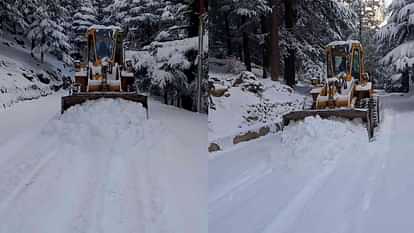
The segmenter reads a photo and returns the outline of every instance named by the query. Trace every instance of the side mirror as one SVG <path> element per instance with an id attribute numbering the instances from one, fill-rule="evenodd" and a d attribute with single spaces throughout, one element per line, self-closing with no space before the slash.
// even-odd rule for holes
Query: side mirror
<path id="1" fill-rule="evenodd" d="M 81 62 L 79 60 L 75 60 L 74 63 L 75 69 L 76 71 L 80 71 L 81 69 Z"/>

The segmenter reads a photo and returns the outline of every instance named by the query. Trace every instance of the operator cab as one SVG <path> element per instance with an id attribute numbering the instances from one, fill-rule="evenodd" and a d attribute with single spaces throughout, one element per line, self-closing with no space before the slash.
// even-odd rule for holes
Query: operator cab
<path id="1" fill-rule="evenodd" d="M 120 39 L 122 42 L 122 36 L 120 36 L 121 28 L 112 26 L 93 25 L 88 30 L 88 61 L 96 65 L 101 64 L 114 63 L 115 57 L 118 63 L 120 62 L 115 53 L 122 53 L 122 51 L 113 51 L 117 47 L 115 43 L 117 43 Z M 122 49 L 122 47 L 117 50 Z"/>
<path id="2" fill-rule="evenodd" d="M 96 32 L 96 55 L 97 59 L 104 61 L 112 58 L 113 46 L 113 41 L 112 37 L 113 37 L 112 33 L 113 33 L 112 29 L 98 29 Z"/>
<path id="3" fill-rule="evenodd" d="M 327 47 L 327 58 L 326 56 L 327 64 L 327 74 L 328 78 L 335 78 L 333 77 L 342 78 L 346 78 L 349 82 L 352 78 L 357 82 L 362 81 L 360 80 L 365 78 L 361 76 L 364 74 L 362 63 L 363 57 L 363 53 L 361 45 L 358 41 L 340 41 L 331 43 Z"/>

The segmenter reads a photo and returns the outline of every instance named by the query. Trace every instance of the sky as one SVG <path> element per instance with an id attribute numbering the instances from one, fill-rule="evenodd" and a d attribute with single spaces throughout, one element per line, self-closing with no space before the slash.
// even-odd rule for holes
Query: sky
<path id="1" fill-rule="evenodd" d="M 385 0 L 385 5 L 386 7 L 390 5 L 388 4 L 391 4 L 392 0 Z M 387 22 L 388 16 L 386 16 L 384 21 L 382 25 L 381 23 L 381 26 L 385 25 Z"/>

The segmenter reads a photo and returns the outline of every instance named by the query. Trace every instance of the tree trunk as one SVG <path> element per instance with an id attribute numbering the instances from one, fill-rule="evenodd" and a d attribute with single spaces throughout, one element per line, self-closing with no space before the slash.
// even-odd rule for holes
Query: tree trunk
<path id="1" fill-rule="evenodd" d="M 284 77 L 285 81 L 288 86 L 292 87 L 296 84 L 295 81 L 295 50 L 291 48 L 288 48 L 287 51 L 288 55 L 285 57 L 284 62 Z"/>
<path id="2" fill-rule="evenodd" d="M 280 19 L 279 15 L 280 11 L 280 4 L 279 0 L 271 0 L 272 6 L 272 13 L 271 34 L 271 66 L 271 78 L 274 82 L 279 80 L 280 70 L 280 52 L 279 37 L 279 33 Z"/>
<path id="3" fill-rule="evenodd" d="M 34 37 L 31 39 L 31 56 L 34 57 L 33 50 L 35 49 L 36 45 L 36 41 Z"/>
<path id="4" fill-rule="evenodd" d="M 224 14 L 225 24 L 226 37 L 227 49 L 227 56 L 231 56 L 232 54 L 231 37 L 230 33 L 230 29 L 228 15 L 227 13 L 225 16 Z"/>
<path id="5" fill-rule="evenodd" d="M 265 79 L 267 78 L 267 70 L 269 66 L 269 53 L 268 55 L 269 49 L 269 38 L 268 33 L 267 18 L 266 16 L 262 16 L 261 19 L 261 29 L 264 36 L 264 39 L 262 49 L 263 75 L 262 77 Z"/>
<path id="6" fill-rule="evenodd" d="M 238 51 L 238 56 L 240 59 L 240 60 L 244 61 L 243 47 L 241 43 L 238 43 L 238 48 L 237 53 Z"/>
<path id="7" fill-rule="evenodd" d="M 246 27 L 243 31 L 242 35 L 243 39 L 243 45 L 244 61 L 246 68 L 247 71 L 251 71 L 251 61 L 249 45 L 249 39 Z M 242 23 L 244 27 L 247 21 L 247 20 L 246 16 L 243 16 L 242 19 Z"/>
<path id="8" fill-rule="evenodd" d="M 44 47 L 46 43 L 46 37 L 44 33 L 41 40 L 41 62 L 43 65 L 44 61 Z"/>
<path id="9" fill-rule="evenodd" d="M 296 84 L 295 81 L 295 50 L 293 47 L 293 41 L 289 41 L 288 44 L 289 48 L 288 46 L 287 52 L 288 54 L 285 58 L 285 63 L 284 78 L 286 82 L 286 84 L 292 87 Z M 296 20 L 294 6 L 294 0 L 284 0 L 285 10 L 285 22 L 286 28 L 290 35 L 293 35 L 294 31 L 295 22 Z"/>
<path id="10" fill-rule="evenodd" d="M 164 96 L 163 94 L 164 100 L 164 104 L 168 105 L 168 93 L 167 88 L 164 88 L 164 94 L 163 92 Z"/>

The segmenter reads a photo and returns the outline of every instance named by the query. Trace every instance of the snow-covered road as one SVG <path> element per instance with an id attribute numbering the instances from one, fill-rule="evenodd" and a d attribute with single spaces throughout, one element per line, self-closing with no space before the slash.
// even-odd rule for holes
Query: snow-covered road
<path id="1" fill-rule="evenodd" d="M 236 146 L 230 150 L 218 153 L 209 162 L 209 231 L 213 233 L 362 233 L 412 232 L 414 226 L 412 215 L 414 211 L 414 123 L 414 97 L 410 95 L 404 97 L 396 95 L 382 98 L 384 105 L 384 119 L 374 142 L 368 143 L 366 131 L 359 122 L 333 121 L 309 118 L 304 122 L 289 126 L 283 133 Z"/>
<path id="2" fill-rule="evenodd" d="M 151 104 L 150 120 L 145 119 L 145 110 L 132 102 L 116 100 L 101 100 L 97 102 L 74 107 L 60 117 L 60 95 L 54 95 L 33 101 L 19 103 L 8 109 L 0 112 L 0 232 L 33 233 L 106 232 L 179 233 L 207 232 L 206 202 L 207 164 L 206 145 L 207 117 L 162 105 L 155 102 Z M 186 129 L 192 129 L 191 135 L 184 133 Z"/>

